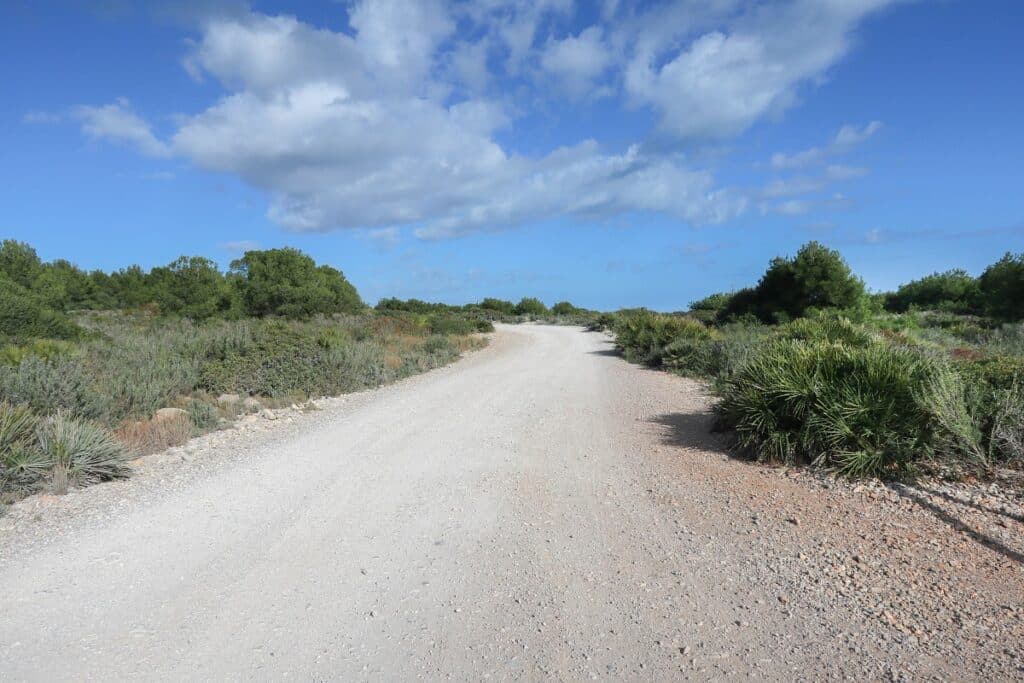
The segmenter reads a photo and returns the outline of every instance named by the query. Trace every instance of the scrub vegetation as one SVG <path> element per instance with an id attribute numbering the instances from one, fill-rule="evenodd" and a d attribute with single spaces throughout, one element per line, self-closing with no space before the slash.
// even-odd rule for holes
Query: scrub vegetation
<path id="1" fill-rule="evenodd" d="M 907 284 L 892 293 L 870 294 L 838 253 L 812 241 L 791 258 L 773 258 L 757 285 L 734 292 L 713 294 L 691 304 L 687 313 L 667 315 L 636 308 L 600 316 L 591 328 L 610 328 L 626 359 L 708 381 L 720 398 L 716 408 L 720 428 L 733 434 L 737 450 L 763 462 L 814 465 L 852 476 L 906 477 L 925 472 L 947 476 L 981 476 L 1024 466 L 1024 255 L 1008 254 L 976 278 L 962 271 L 938 273 Z"/>
<path id="2" fill-rule="evenodd" d="M 474 333 L 493 329 L 486 307 L 467 309 L 430 304 L 366 306 L 342 273 L 292 248 L 248 252 L 222 273 L 210 259 L 186 256 L 147 272 L 136 265 L 113 273 L 84 272 L 65 260 L 43 263 L 29 245 L 9 240 L 0 245 L 0 503 L 40 490 L 65 491 L 68 487 L 127 476 L 129 459 L 177 445 L 196 434 L 222 427 L 248 412 L 373 387 L 450 363 L 466 350 L 484 343 Z"/>

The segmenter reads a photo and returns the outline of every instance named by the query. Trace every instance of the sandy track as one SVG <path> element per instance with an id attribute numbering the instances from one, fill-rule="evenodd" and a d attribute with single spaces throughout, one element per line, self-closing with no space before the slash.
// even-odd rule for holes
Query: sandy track
<path id="1" fill-rule="evenodd" d="M 231 456 L 181 466 L 194 474 L 167 481 L 165 468 L 75 494 L 76 521 L 57 525 L 63 502 L 35 503 L 46 537 L 22 544 L 14 534 L 31 534 L 23 509 L 0 535 L 0 676 L 5 680 L 205 680 L 616 679 L 756 678 L 786 680 L 832 677 L 989 679 L 1024 675 L 1012 639 L 1021 637 L 1021 565 L 1011 556 L 979 545 L 912 507 L 872 520 L 873 505 L 859 494 L 832 491 L 726 458 L 707 429 L 706 400 L 693 382 L 632 367 L 613 355 L 605 337 L 573 328 L 501 327 L 491 346 L 460 363 L 300 419 L 275 437 L 251 438 Z M 884 563 L 885 547 L 868 543 L 891 520 L 941 541 L 926 561 L 959 556 L 961 567 L 947 570 L 974 593 L 970 603 L 958 593 L 942 599 L 984 624 L 987 609 L 1000 618 L 995 638 L 975 637 L 958 623 L 915 634 L 881 613 L 900 618 L 938 591 L 891 576 L 881 589 L 837 577 L 832 554 L 862 552 L 854 564 Z M 1013 518 L 1007 533 L 1024 531 Z"/>

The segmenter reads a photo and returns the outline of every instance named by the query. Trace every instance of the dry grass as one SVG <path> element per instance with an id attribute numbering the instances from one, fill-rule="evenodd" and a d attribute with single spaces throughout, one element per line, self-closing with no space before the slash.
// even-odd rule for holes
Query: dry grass
<path id="1" fill-rule="evenodd" d="M 187 442 L 192 435 L 193 427 L 187 416 L 183 415 L 168 419 L 127 422 L 114 432 L 115 438 L 122 443 L 131 454 L 136 457 L 158 453 L 170 447 L 182 445 Z"/>

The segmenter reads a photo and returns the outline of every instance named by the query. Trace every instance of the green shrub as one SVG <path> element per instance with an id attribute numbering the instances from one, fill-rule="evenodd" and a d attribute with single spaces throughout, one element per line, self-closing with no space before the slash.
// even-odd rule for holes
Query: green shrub
<path id="1" fill-rule="evenodd" d="M 91 423 L 74 419 L 60 413 L 41 420 L 36 432 L 39 449 L 48 460 L 52 470 L 52 486 L 56 493 L 66 493 L 69 482 L 80 485 L 124 477 L 129 474 L 126 450 L 109 432 Z"/>
<path id="2" fill-rule="evenodd" d="M 793 259 L 774 258 L 755 288 L 745 288 L 733 294 L 721 312 L 722 320 L 736 320 L 747 314 L 766 322 L 783 322 L 803 316 L 811 309 L 846 309 L 855 308 L 862 304 L 865 294 L 863 282 L 855 276 L 837 251 L 831 250 L 816 242 L 809 242 L 802 247 Z"/>
<path id="3" fill-rule="evenodd" d="M 466 335 L 474 333 L 478 330 L 477 322 L 469 319 L 452 316 L 445 316 L 432 316 L 429 321 L 429 327 L 432 334 L 449 335 Z"/>
<path id="4" fill-rule="evenodd" d="M 905 312 L 912 307 L 956 313 L 971 313 L 977 310 L 980 289 L 978 280 L 962 270 L 958 269 L 940 273 L 936 273 L 900 286 L 898 290 L 885 297 L 885 308 L 890 311 Z"/>
<path id="5" fill-rule="evenodd" d="M 106 412 L 107 399 L 96 390 L 87 368 L 81 360 L 76 358 L 60 358 L 49 362 L 34 356 L 30 356 L 14 367 L 0 365 L 0 400 L 18 404 L 26 404 L 39 414 L 47 414 L 59 411 L 85 418 L 98 418 Z"/>
<path id="6" fill-rule="evenodd" d="M 27 406 L 0 402 L 0 490 L 23 488 L 32 485 L 42 477 L 48 468 L 48 461 L 38 449 L 35 439 L 35 431 L 38 419 Z"/>
<path id="7" fill-rule="evenodd" d="M 670 343 L 681 338 L 705 341 L 711 339 L 711 333 L 704 325 L 697 321 L 686 317 L 663 315 L 645 312 L 634 315 L 621 316 L 617 319 L 615 329 L 617 346 L 622 350 L 627 360 L 644 363 L 655 366 L 660 365 L 665 347 Z"/>
<path id="8" fill-rule="evenodd" d="M 286 248 L 260 251 L 249 251 L 231 264 L 231 276 L 240 294 L 246 314 L 253 316 L 275 315 L 296 319 L 307 319 L 318 314 L 353 313 L 361 311 L 364 306 L 355 289 L 338 270 L 328 266 L 317 266 L 313 259 L 296 249 Z"/>
<path id="9" fill-rule="evenodd" d="M 1024 320 L 1024 253 L 1016 255 L 1007 253 L 1001 260 L 989 266 L 979 278 L 980 298 L 983 309 L 987 315 L 1004 320 Z"/>
<path id="10" fill-rule="evenodd" d="M 50 339 L 36 339 L 23 345 L 8 344 L 0 349 L 0 364 L 15 366 L 30 356 L 34 356 L 43 360 L 50 360 L 70 355 L 75 349 L 74 345 L 65 341 Z"/>
<path id="11" fill-rule="evenodd" d="M 993 391 L 991 426 L 988 433 L 989 453 L 993 459 L 1018 466 L 1024 464 L 1024 380 L 1017 379 L 1011 387 Z"/>
<path id="12" fill-rule="evenodd" d="M 724 425 L 735 430 L 738 444 L 763 462 L 812 463 L 852 476 L 880 476 L 910 472 L 922 461 L 936 456 L 970 458 L 978 455 L 977 433 L 964 421 L 968 415 L 960 378 L 947 365 L 908 349 L 879 344 L 858 347 L 834 343 L 782 340 L 774 342 L 723 383 L 723 399 L 716 409 Z"/>
<path id="13" fill-rule="evenodd" d="M 219 421 L 219 416 L 217 408 L 213 405 L 204 401 L 196 399 L 190 399 L 186 406 L 186 410 L 190 422 L 197 430 L 206 431 L 216 427 Z"/>
<path id="14" fill-rule="evenodd" d="M 548 309 L 543 302 L 536 298 L 530 297 L 524 297 L 515 306 L 513 311 L 516 315 L 525 316 L 542 316 L 548 314 Z"/>
<path id="15" fill-rule="evenodd" d="M 479 303 L 479 308 L 495 312 L 506 315 L 514 315 L 516 306 L 512 301 L 502 300 L 494 298 L 485 298 Z"/>
<path id="16" fill-rule="evenodd" d="M 850 346 L 863 347 L 870 345 L 874 342 L 872 334 L 862 327 L 854 324 L 845 318 L 833 316 L 823 316 L 815 319 L 801 318 L 780 327 L 778 334 L 781 339 L 797 340 L 811 342 L 819 342 L 842 343 Z"/>
<path id="17" fill-rule="evenodd" d="M 199 383 L 201 388 L 212 393 L 237 393 L 280 397 L 297 393 L 314 394 L 322 379 L 318 374 L 322 348 L 313 339 L 282 323 L 271 323 L 259 328 L 248 346 L 241 349 L 231 349 L 206 361 L 201 368 Z"/>
<path id="18" fill-rule="evenodd" d="M 42 338 L 72 340 L 81 337 L 82 330 L 60 312 L 48 308 L 35 297 L 13 283 L 0 281 L 0 332 L 9 338 L 26 341 L 35 338 Z"/>

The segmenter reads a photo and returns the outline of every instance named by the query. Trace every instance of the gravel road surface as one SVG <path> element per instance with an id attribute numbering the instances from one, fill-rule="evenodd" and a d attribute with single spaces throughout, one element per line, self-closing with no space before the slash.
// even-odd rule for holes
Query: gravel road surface
<path id="1" fill-rule="evenodd" d="M 1024 520 L 1018 501 L 996 491 L 854 485 L 732 460 L 709 428 L 708 400 L 698 383 L 629 365 L 615 355 L 607 337 L 572 327 L 500 326 L 488 348 L 446 368 L 381 389 L 322 402 L 320 410 L 247 423 L 140 462 L 135 477 L 58 497 L 36 496 L 18 504 L 0 521 L 0 680 L 611 680 L 1011 680 L 1024 678 Z"/>

